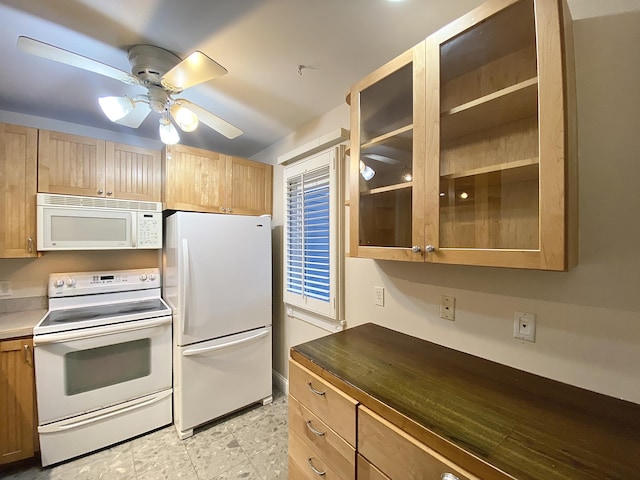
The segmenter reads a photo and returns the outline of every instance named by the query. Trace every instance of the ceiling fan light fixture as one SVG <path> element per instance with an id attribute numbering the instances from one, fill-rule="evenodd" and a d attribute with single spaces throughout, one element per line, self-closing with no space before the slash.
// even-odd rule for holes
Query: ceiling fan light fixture
<path id="1" fill-rule="evenodd" d="M 170 145 L 176 144 L 180 141 L 180 137 L 177 131 L 169 119 L 168 115 L 163 115 L 159 121 L 159 133 L 161 141 L 165 144 Z"/>
<path id="2" fill-rule="evenodd" d="M 367 181 L 371 180 L 374 176 L 376 172 L 372 168 L 368 166 L 361 160 L 360 159 L 359 167 L 360 173 L 364 180 Z"/>
<path id="3" fill-rule="evenodd" d="M 123 97 L 111 96 L 100 97 L 99 102 L 101 109 L 108 119 L 114 122 L 123 118 L 134 110 L 135 106 L 133 100 L 126 96 Z"/>
<path id="4" fill-rule="evenodd" d="M 196 114 L 187 108 L 175 102 L 171 107 L 171 114 L 178 127 L 185 132 L 193 132 L 197 128 L 199 124 L 199 120 Z"/>

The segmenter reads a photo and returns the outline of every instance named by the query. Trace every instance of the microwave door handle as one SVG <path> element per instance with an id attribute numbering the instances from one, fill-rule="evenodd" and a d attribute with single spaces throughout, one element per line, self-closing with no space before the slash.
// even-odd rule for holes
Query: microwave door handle
<path id="1" fill-rule="evenodd" d="M 181 309 L 182 333 L 186 334 L 188 308 L 187 306 L 188 300 L 187 296 L 190 291 L 189 287 L 190 273 L 190 260 L 188 239 L 184 238 L 182 241 L 182 255 L 183 271 L 182 269 L 183 276 L 181 284 L 182 289 L 181 294 Z"/>
<path id="2" fill-rule="evenodd" d="M 138 224 L 138 220 L 137 213 L 135 212 L 131 212 L 131 243 L 133 248 L 137 248 L 137 237 L 138 233 L 137 230 Z"/>

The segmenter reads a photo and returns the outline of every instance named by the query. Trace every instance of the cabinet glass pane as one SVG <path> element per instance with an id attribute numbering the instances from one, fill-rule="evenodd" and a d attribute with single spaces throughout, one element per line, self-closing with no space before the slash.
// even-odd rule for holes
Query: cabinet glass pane
<path id="1" fill-rule="evenodd" d="M 396 247 L 411 247 L 412 197 L 412 187 L 368 195 L 361 195 L 360 200 L 360 245 L 365 246 Z"/>
<path id="2" fill-rule="evenodd" d="M 440 54 L 441 89 L 440 94 L 440 248 L 539 249 L 539 162 L 538 93 L 534 5 L 532 0 L 521 0 L 441 45 Z"/>

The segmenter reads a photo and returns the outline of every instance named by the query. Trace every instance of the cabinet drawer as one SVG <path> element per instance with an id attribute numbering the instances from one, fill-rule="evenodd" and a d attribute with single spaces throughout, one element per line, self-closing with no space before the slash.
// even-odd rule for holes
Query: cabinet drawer
<path id="1" fill-rule="evenodd" d="M 290 431 L 294 433 L 314 451 L 316 456 L 338 474 L 341 479 L 354 478 L 355 466 L 355 449 L 330 428 L 315 415 L 290 396 L 288 405 L 289 411 L 288 423 Z"/>
<path id="2" fill-rule="evenodd" d="M 289 455 L 289 466 L 288 471 L 289 479 L 294 480 L 302 479 L 311 480 L 346 480 L 353 479 L 353 476 L 344 478 L 340 476 L 325 462 L 320 459 L 314 449 L 308 445 L 289 429 L 288 445 Z"/>
<path id="3" fill-rule="evenodd" d="M 356 410 L 357 402 L 334 387 L 310 371 L 293 361 L 289 363 L 289 390 L 291 395 L 350 444 L 355 447 L 356 429 Z"/>
<path id="4" fill-rule="evenodd" d="M 444 473 L 451 473 L 460 480 L 479 480 L 479 478 L 469 473 L 427 446 L 417 440 L 365 407 L 360 406 L 358 416 L 358 452 L 391 479 L 405 480 L 414 479 L 440 479 Z"/>
<path id="5" fill-rule="evenodd" d="M 357 480 L 391 480 L 374 466 L 365 459 L 365 458 L 358 454 L 357 457 Z"/>

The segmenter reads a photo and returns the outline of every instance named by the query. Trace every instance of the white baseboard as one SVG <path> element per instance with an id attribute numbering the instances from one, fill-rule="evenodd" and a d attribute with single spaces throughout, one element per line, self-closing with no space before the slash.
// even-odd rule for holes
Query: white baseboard
<path id="1" fill-rule="evenodd" d="M 274 370 L 272 370 L 272 377 L 273 385 L 281 391 L 285 393 L 285 395 L 288 395 L 288 380 L 283 376 L 281 374 Z"/>

